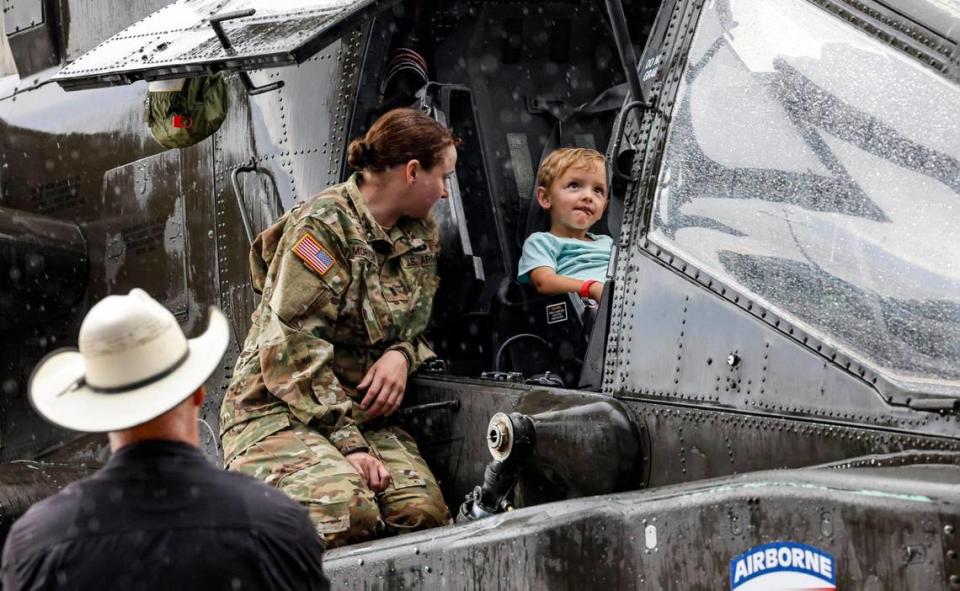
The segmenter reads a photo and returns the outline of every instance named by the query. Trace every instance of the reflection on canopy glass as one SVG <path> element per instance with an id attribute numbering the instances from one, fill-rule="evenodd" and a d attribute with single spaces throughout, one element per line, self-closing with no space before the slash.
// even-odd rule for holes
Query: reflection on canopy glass
<path id="1" fill-rule="evenodd" d="M 680 88 L 658 188 L 652 239 L 748 292 L 830 344 L 868 362 L 895 381 L 926 382 L 927 389 L 960 385 L 960 116 L 960 89 L 937 74 L 804 0 L 714 0 L 704 10 Z"/>

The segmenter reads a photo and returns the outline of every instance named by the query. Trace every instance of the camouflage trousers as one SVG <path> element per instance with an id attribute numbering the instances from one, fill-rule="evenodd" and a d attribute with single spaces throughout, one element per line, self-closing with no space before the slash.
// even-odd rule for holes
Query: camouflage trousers
<path id="1" fill-rule="evenodd" d="M 379 494 L 368 488 L 353 467 L 325 437 L 301 424 L 291 421 L 291 427 L 272 434 L 249 447 L 230 461 L 226 468 L 249 475 L 277 487 L 306 507 L 313 522 L 328 548 L 355 543 L 397 533 L 430 528 L 450 523 L 450 516 L 436 480 L 420 454 L 414 439 L 399 427 L 391 427 L 364 432 L 371 454 L 382 460 L 392 477 L 391 485 Z"/>

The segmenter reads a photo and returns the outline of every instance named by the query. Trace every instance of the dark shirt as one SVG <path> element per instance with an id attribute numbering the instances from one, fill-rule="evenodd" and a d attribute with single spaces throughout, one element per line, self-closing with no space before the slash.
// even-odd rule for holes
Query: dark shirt
<path id="1" fill-rule="evenodd" d="M 2 580 L 5 591 L 51 589 L 170 589 L 176 591 L 199 589 L 239 591 L 269 589 L 329 589 L 321 570 L 322 545 L 304 508 L 279 491 L 237 473 L 221 471 L 207 461 L 199 450 L 185 443 L 152 440 L 123 447 L 93 476 L 70 484 L 58 494 L 33 506 L 14 524 L 3 551 Z"/>

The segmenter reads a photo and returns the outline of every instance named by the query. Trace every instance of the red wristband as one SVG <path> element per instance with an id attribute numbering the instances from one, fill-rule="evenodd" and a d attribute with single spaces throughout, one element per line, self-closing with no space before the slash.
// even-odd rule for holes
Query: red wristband
<path id="1" fill-rule="evenodd" d="M 581 297 L 586 298 L 590 298 L 590 287 L 594 284 L 599 282 L 596 280 L 588 279 L 583 282 L 578 292 Z"/>

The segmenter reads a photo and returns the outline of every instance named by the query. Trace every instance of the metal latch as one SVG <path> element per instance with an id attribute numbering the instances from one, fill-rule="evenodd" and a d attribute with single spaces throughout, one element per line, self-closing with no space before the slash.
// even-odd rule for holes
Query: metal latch
<path id="1" fill-rule="evenodd" d="M 253 8 L 218 14 L 210 17 L 209 22 L 221 44 L 226 52 L 231 55 L 235 54 L 235 49 L 225 32 L 222 25 L 224 21 L 248 17 L 255 14 L 256 10 Z M 251 79 L 246 71 L 240 71 L 238 74 L 240 79 L 247 91 L 248 95 L 256 95 L 271 91 L 280 89 L 284 86 L 284 82 L 280 81 L 262 86 L 256 86 Z"/>

